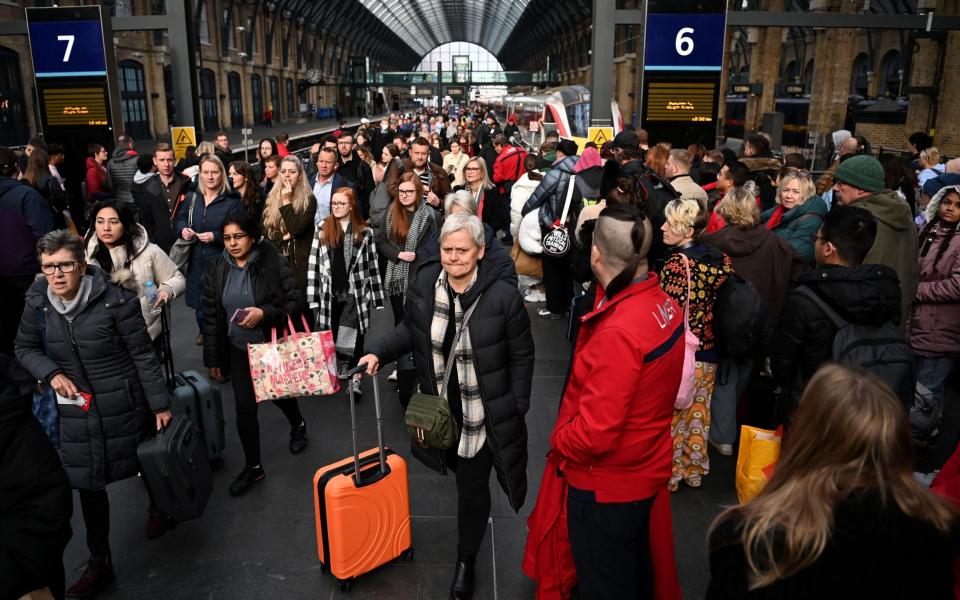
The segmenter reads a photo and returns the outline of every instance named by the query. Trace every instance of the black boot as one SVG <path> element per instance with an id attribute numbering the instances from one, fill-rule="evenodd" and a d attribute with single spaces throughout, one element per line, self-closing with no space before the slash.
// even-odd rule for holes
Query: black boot
<path id="1" fill-rule="evenodd" d="M 450 596 L 451 600 L 469 600 L 472 596 L 474 587 L 475 567 L 475 555 L 458 554 Z"/>
<path id="2" fill-rule="evenodd" d="M 86 600 L 92 598 L 99 592 L 115 580 L 111 559 L 109 555 L 103 556 L 90 556 L 86 569 L 78 581 L 66 591 L 65 597 L 71 599 Z"/>

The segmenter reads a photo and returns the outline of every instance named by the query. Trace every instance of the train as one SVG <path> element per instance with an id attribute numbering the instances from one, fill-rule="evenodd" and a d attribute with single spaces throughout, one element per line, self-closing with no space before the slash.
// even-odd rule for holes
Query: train
<path id="1" fill-rule="evenodd" d="M 561 138 L 572 139 L 582 151 L 588 139 L 589 128 L 591 123 L 591 107 L 590 90 L 581 84 L 548 89 L 536 94 L 524 95 L 509 95 L 504 98 L 508 116 L 515 115 L 519 126 L 528 132 L 525 136 L 525 140 L 530 146 L 535 146 L 542 142 L 548 132 L 557 131 Z M 611 103 L 611 113 L 613 117 L 613 135 L 622 130 L 623 121 L 619 105 L 614 99 Z M 534 120 L 539 124 L 538 131 L 529 133 L 529 123 Z"/>

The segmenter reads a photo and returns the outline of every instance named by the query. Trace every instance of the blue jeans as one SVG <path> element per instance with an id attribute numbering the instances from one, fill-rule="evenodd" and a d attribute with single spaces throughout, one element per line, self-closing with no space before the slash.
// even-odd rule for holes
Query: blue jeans
<path id="1" fill-rule="evenodd" d="M 955 359 L 951 356 L 929 357 L 917 355 L 918 369 L 917 378 L 919 382 L 929 389 L 932 393 L 938 409 L 938 414 L 942 415 L 945 391 L 945 380 L 949 375 L 953 367 Z"/>

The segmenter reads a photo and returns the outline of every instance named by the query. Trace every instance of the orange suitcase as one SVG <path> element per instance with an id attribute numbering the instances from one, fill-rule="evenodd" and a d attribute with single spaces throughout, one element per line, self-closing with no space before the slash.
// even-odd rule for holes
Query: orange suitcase
<path id="1" fill-rule="evenodd" d="M 376 378 L 373 383 L 378 432 L 378 446 L 362 453 L 357 452 L 357 425 L 352 387 L 348 384 L 354 455 L 318 469 L 313 480 L 318 555 L 322 566 L 333 574 L 343 591 L 349 591 L 355 578 L 397 558 L 412 560 L 411 534 L 407 466 L 404 459 L 383 446 L 381 410 Z M 366 367 L 360 365 L 342 377 L 347 378 Z"/>

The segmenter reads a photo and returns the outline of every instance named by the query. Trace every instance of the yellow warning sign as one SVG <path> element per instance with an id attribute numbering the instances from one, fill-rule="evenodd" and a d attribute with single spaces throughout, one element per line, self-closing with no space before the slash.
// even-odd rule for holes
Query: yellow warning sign
<path id="1" fill-rule="evenodd" d="M 604 142 L 612 141 L 614 136 L 612 127 L 589 127 L 588 137 L 588 141 L 594 142 L 599 149 Z"/>
<path id="2" fill-rule="evenodd" d="M 187 146 L 197 146 L 196 132 L 194 127 L 171 127 L 171 134 L 172 144 L 175 154 L 175 161 L 179 161 L 180 159 L 185 157 Z"/>

